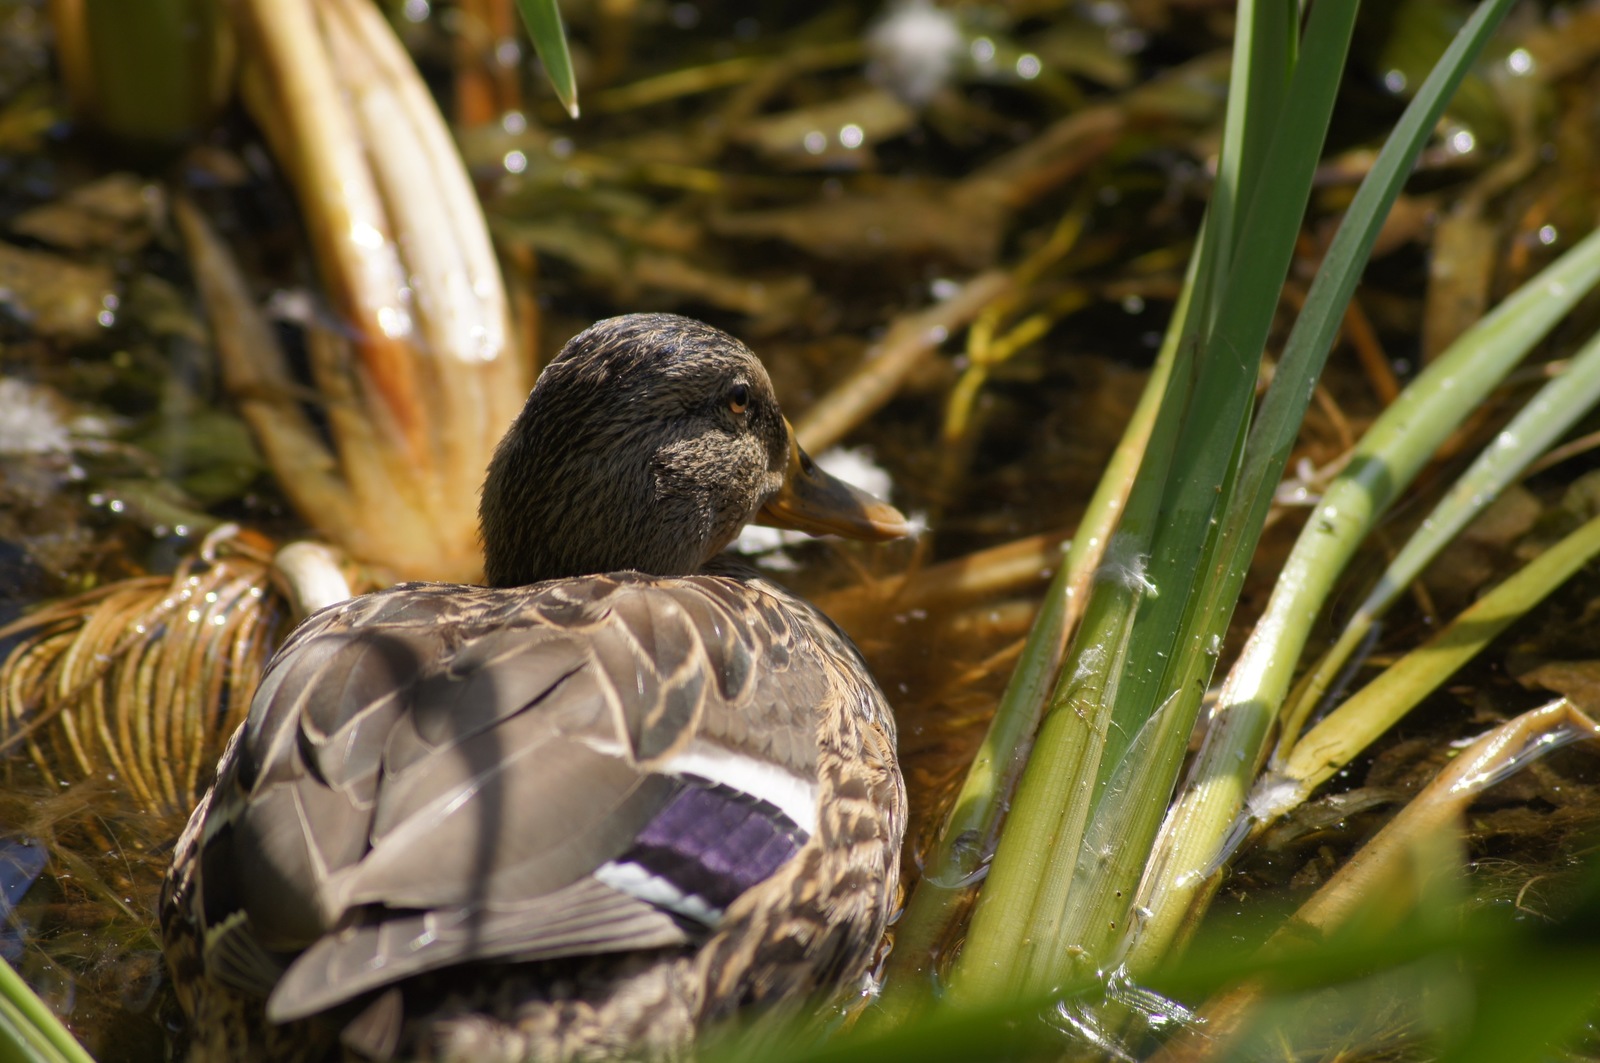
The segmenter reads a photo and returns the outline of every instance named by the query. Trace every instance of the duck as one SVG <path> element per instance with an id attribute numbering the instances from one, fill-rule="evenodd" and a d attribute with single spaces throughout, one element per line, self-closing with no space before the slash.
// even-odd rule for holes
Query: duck
<path id="1" fill-rule="evenodd" d="M 734 336 L 691 318 L 655 312 L 604 319 L 575 336 L 546 368 L 491 458 L 480 500 L 484 585 L 413 582 L 347 600 L 310 615 L 280 646 L 177 844 L 159 901 L 163 948 L 188 1031 L 176 1051 L 190 1059 L 555 1060 L 688 1059 L 698 1033 L 761 1009 L 790 1012 L 837 1001 L 866 984 L 896 903 L 906 806 L 892 710 L 853 642 L 818 609 L 725 551 L 749 522 L 879 542 L 908 534 L 908 522 L 895 507 L 826 474 L 799 446 L 759 359 Z"/>

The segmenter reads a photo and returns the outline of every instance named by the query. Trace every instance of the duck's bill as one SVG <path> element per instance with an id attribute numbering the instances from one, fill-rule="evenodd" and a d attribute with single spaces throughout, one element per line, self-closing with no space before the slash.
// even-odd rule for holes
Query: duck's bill
<path id="1" fill-rule="evenodd" d="M 799 446 L 790 430 L 790 457 L 783 488 L 757 513 L 756 524 L 798 530 L 817 535 L 832 534 L 866 541 L 885 541 L 905 536 L 912 530 L 908 521 L 895 507 L 825 472 Z"/>

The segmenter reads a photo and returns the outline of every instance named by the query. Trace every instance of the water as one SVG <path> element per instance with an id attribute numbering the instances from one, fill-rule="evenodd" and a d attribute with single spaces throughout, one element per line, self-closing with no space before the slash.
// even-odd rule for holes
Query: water
<path id="1" fill-rule="evenodd" d="M 448 109 L 507 274 L 515 334 L 540 358 L 592 318 L 636 309 L 680 309 L 732 329 L 763 355 L 791 417 L 799 417 L 883 343 L 897 321 L 989 268 L 1010 268 L 1036 250 L 1067 210 L 1089 210 L 1086 233 L 984 328 L 1001 337 L 1031 318 L 1043 321 L 1034 339 L 991 368 L 955 461 L 937 447 L 948 395 L 968 356 L 966 321 L 931 326 L 935 353 L 911 366 L 887 403 L 850 434 L 892 478 L 894 501 L 931 521 L 922 544 L 873 553 L 802 543 L 785 578 L 812 596 L 1074 523 L 1131 409 L 1170 306 L 1205 195 L 1203 168 L 1219 106 L 1221 27 L 1183 6 L 1092 4 L 1011 21 L 1003 8 L 976 12 L 990 60 L 958 63 L 892 106 L 866 68 L 868 27 L 854 7 L 661 7 L 664 22 L 623 27 L 581 10 L 572 29 L 588 70 L 582 122 L 566 122 L 534 74 L 463 57 L 442 5 L 406 5 L 405 39 Z M 238 651 L 222 687 L 168 691 L 174 722 L 184 694 L 205 695 L 212 723 L 201 735 L 115 711 L 115 682 L 98 709 L 44 723 L 9 750 L 0 833 L 38 840 L 53 859 L 16 908 L 20 966 L 101 1060 L 155 1060 L 176 1014 L 156 954 L 153 911 L 171 843 L 288 612 L 265 575 L 272 542 L 303 533 L 325 515 L 306 508 L 225 389 L 197 281 L 218 275 L 197 262 L 172 221 L 181 196 L 194 199 L 235 257 L 295 380 L 303 439 L 326 445 L 344 428 L 311 385 L 310 367 L 331 355 L 315 335 L 361 338 L 318 286 L 298 215 L 258 133 L 237 113 L 188 143 L 153 153 L 109 145 L 73 123 L 53 79 L 42 3 L 0 0 L 0 251 L 18 250 L 30 288 L 10 287 L 0 308 L 0 616 L 153 572 L 146 596 L 121 603 L 152 667 L 180 629 L 215 626 L 227 640 L 181 644 Z M 1038 582 L 1024 581 L 984 595 L 904 608 L 870 601 L 839 613 L 896 703 L 912 809 L 911 845 L 925 850 L 984 730 Z M 1049 149 L 1048 136 L 1088 103 L 1123 108 L 1140 88 L 1141 141 L 1130 158 L 1090 141 Z M 1413 353 L 1423 282 L 1388 260 L 1402 278 L 1372 309 L 1397 356 Z M 1330 387 L 1357 422 L 1374 408 L 1359 373 L 1336 357 Z M 784 146 L 774 119 L 804 124 L 820 113 L 851 142 Z M 164 612 L 171 575 L 185 559 L 210 583 L 181 613 Z M 1338 454 L 1334 426 L 1313 420 L 1310 467 L 1325 468 Z M 121 628 L 82 656 L 84 667 L 126 658 Z M 230 522 L 245 536 L 210 540 L 231 570 L 195 561 L 203 539 Z M 1277 889 L 1322 858 L 1288 847 Z M 1152 594 L 1136 556 L 1115 571 L 1131 589 Z M 1429 739 L 1448 732 L 1457 705 L 1420 724 Z M 1582 231 L 1553 192 L 1549 207 L 1563 233 Z M 1493 149 L 1481 132 L 1472 158 L 1452 162 L 1468 175 Z M 1563 768 L 1564 794 L 1588 796 L 1584 772 Z M 1518 839 L 1547 855 L 1560 847 L 1530 827 Z M 1181 68 L 1187 90 L 1162 95 L 1159 78 Z M 1560 829 L 1571 830 L 1586 803 L 1573 796 Z M 988 865 L 979 862 L 951 888 L 976 885 Z M 1343 129 L 1353 144 L 1382 116 Z M 36 628 L 0 644 L 58 636 Z M 1360 823 L 1333 831 L 1343 849 Z M 493 332 L 467 328 L 469 348 Z"/>

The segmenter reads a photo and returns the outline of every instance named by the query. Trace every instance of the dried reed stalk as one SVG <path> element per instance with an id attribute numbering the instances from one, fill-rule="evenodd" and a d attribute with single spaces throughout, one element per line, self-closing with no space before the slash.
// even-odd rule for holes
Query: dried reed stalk
<path id="1" fill-rule="evenodd" d="M 242 720 L 287 613 L 283 598 L 272 586 L 270 556 L 242 539 L 213 540 L 199 557 L 185 561 L 174 574 L 121 581 L 47 606 L 0 629 L 0 640 L 18 640 L 0 665 L 0 755 L 22 749 L 48 785 L 90 779 L 118 781 L 144 810 L 162 814 L 186 813 L 198 799 L 227 738 Z M 14 757 L 5 764 L 8 782 L 19 769 Z"/>

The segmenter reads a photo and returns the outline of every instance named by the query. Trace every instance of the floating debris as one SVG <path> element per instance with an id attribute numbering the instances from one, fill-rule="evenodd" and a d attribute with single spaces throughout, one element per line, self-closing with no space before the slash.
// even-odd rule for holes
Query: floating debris
<path id="1" fill-rule="evenodd" d="M 117 300 L 112 271 L 102 267 L 81 264 L 57 255 L 0 243 L 0 306 L 42 337 L 78 342 L 98 335 L 113 318 Z"/>
<path id="2" fill-rule="evenodd" d="M 185 561 L 174 574 L 121 581 L 39 609 L 0 630 L 0 639 L 13 645 L 0 668 L 0 754 L 21 747 L 45 782 L 55 786 L 83 779 L 112 780 L 146 811 L 187 812 L 207 785 L 224 742 L 243 719 L 266 661 L 289 611 L 271 583 L 271 556 L 248 536 L 213 533 L 198 557 Z M 14 757 L 4 765 L 9 782 L 20 768 Z"/>

